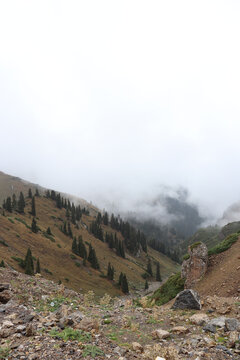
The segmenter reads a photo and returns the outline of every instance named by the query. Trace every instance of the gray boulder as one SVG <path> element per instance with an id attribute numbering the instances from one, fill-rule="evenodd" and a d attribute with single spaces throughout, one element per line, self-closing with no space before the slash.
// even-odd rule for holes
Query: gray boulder
<path id="1" fill-rule="evenodd" d="M 174 309 L 193 309 L 200 310 L 201 308 L 201 304 L 199 294 L 195 291 L 191 289 L 188 289 L 184 290 L 178 294 L 172 307 Z"/>

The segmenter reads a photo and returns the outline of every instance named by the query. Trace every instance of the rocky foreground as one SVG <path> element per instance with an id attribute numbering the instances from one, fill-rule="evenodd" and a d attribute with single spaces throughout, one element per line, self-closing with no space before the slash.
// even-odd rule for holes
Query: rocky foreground
<path id="1" fill-rule="evenodd" d="M 40 276 L 30 277 L 12 270 L 2 268 L 0 272 L 0 359 L 26 359 L 30 360 L 39 359 L 116 359 L 120 360 L 129 359 L 164 359 L 168 360 L 187 359 L 199 360 L 204 359 L 240 359 L 240 298 L 229 298 L 207 297 L 201 300 L 203 306 L 200 311 L 171 309 L 171 305 L 148 307 L 146 298 L 141 299 L 139 303 L 128 297 L 112 299 L 107 295 L 96 301 L 92 292 L 82 295 L 45 279 Z"/>

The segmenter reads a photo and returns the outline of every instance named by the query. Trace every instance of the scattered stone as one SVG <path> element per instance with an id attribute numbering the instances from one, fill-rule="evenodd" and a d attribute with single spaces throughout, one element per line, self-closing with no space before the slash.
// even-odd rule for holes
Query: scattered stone
<path id="1" fill-rule="evenodd" d="M 233 318 L 227 318 L 225 321 L 225 327 L 227 331 L 233 331 L 240 330 L 240 323 L 237 319 Z"/>
<path id="2" fill-rule="evenodd" d="M 186 289 L 188 290 L 184 290 L 178 294 L 172 307 L 174 309 L 193 309 L 200 310 L 201 308 L 201 304 L 199 294 L 195 291 L 191 289 Z"/>
<path id="3" fill-rule="evenodd" d="M 240 336 L 237 331 L 231 331 L 229 337 L 229 346 L 232 348 L 234 348 L 236 344 L 240 339 Z"/>
<path id="4" fill-rule="evenodd" d="M 192 315 L 190 318 L 191 323 L 199 326 L 202 326 L 208 322 L 209 322 L 209 318 L 206 314 L 202 313 L 199 313 Z"/>
<path id="5" fill-rule="evenodd" d="M 143 346 L 140 344 L 136 342 L 133 342 L 132 345 L 132 350 L 138 353 L 142 353 L 143 351 Z"/>
<path id="6" fill-rule="evenodd" d="M 99 324 L 97 320 L 95 319 L 87 318 L 85 317 L 77 326 L 77 328 L 85 331 L 90 331 L 94 329 L 94 330 L 98 331 L 99 329 Z"/>
<path id="7" fill-rule="evenodd" d="M 5 290 L 1 292 L 0 293 L 0 303 L 4 304 L 8 303 L 11 298 L 11 292 L 9 290 Z"/>
<path id="8" fill-rule="evenodd" d="M 177 334 L 185 334 L 189 332 L 189 329 L 183 326 L 174 326 L 176 327 L 172 328 L 171 332 Z"/>
<path id="9" fill-rule="evenodd" d="M 170 335 L 171 334 L 167 331 L 162 329 L 156 329 L 158 330 L 154 330 L 152 333 L 152 337 L 155 339 L 165 339 L 169 337 Z"/>

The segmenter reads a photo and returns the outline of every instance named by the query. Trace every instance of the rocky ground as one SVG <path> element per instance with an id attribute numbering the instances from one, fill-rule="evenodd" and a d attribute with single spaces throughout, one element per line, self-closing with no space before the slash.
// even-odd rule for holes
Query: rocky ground
<path id="1" fill-rule="evenodd" d="M 0 359 L 55 359 L 116 359 L 120 360 L 129 359 L 151 359 L 162 358 L 167 360 L 188 359 L 198 360 L 205 359 L 221 360 L 226 359 L 240 359 L 240 297 L 232 298 L 206 297 L 202 299 L 203 307 L 201 311 L 185 310 L 171 310 L 171 304 L 160 307 L 148 307 L 146 299 L 141 299 L 141 304 L 130 297 L 112 299 L 107 295 L 96 302 L 91 292 L 83 295 L 67 289 L 62 285 L 58 285 L 39 276 L 30 277 L 9 269 L 0 269 Z"/>

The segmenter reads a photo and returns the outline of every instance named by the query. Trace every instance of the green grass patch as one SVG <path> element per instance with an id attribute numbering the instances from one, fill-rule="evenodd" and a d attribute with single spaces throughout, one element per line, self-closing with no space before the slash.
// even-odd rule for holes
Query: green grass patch
<path id="1" fill-rule="evenodd" d="M 175 297 L 178 293 L 184 289 L 184 281 L 181 277 L 181 273 L 180 272 L 176 274 L 169 277 L 167 281 L 157 290 L 154 293 L 150 299 L 155 301 L 156 305 L 162 305 L 168 302 Z"/>
<path id="2" fill-rule="evenodd" d="M 216 254 L 218 254 L 227 250 L 238 240 L 239 234 L 240 233 L 235 233 L 228 236 L 221 242 L 209 250 L 208 253 L 209 256 Z"/>
<path id="3" fill-rule="evenodd" d="M 0 347 L 0 359 L 7 359 L 9 355 L 10 349 L 7 347 Z"/>
<path id="4" fill-rule="evenodd" d="M 190 256 L 189 254 L 185 254 L 183 257 L 183 261 L 186 260 L 187 260 L 191 257 Z"/>
<path id="5" fill-rule="evenodd" d="M 82 330 L 75 330 L 71 328 L 68 327 L 63 330 L 64 331 L 59 331 L 56 329 L 51 330 L 49 334 L 53 337 L 62 339 L 65 341 L 72 340 L 76 340 L 79 342 L 87 342 L 91 341 L 91 334 Z"/>
<path id="6" fill-rule="evenodd" d="M 91 356 L 91 358 L 95 358 L 97 356 L 102 356 L 106 355 L 104 353 L 98 346 L 94 345 L 86 345 L 84 349 L 82 354 L 83 356 L 84 357 Z"/>
<path id="7" fill-rule="evenodd" d="M 195 248 L 199 246 L 201 243 L 200 241 L 196 242 L 194 244 L 190 245 L 191 252 L 194 248 Z"/>
<path id="8" fill-rule="evenodd" d="M 13 219 L 12 218 L 8 218 L 8 219 L 13 225 L 15 223 Z"/>

